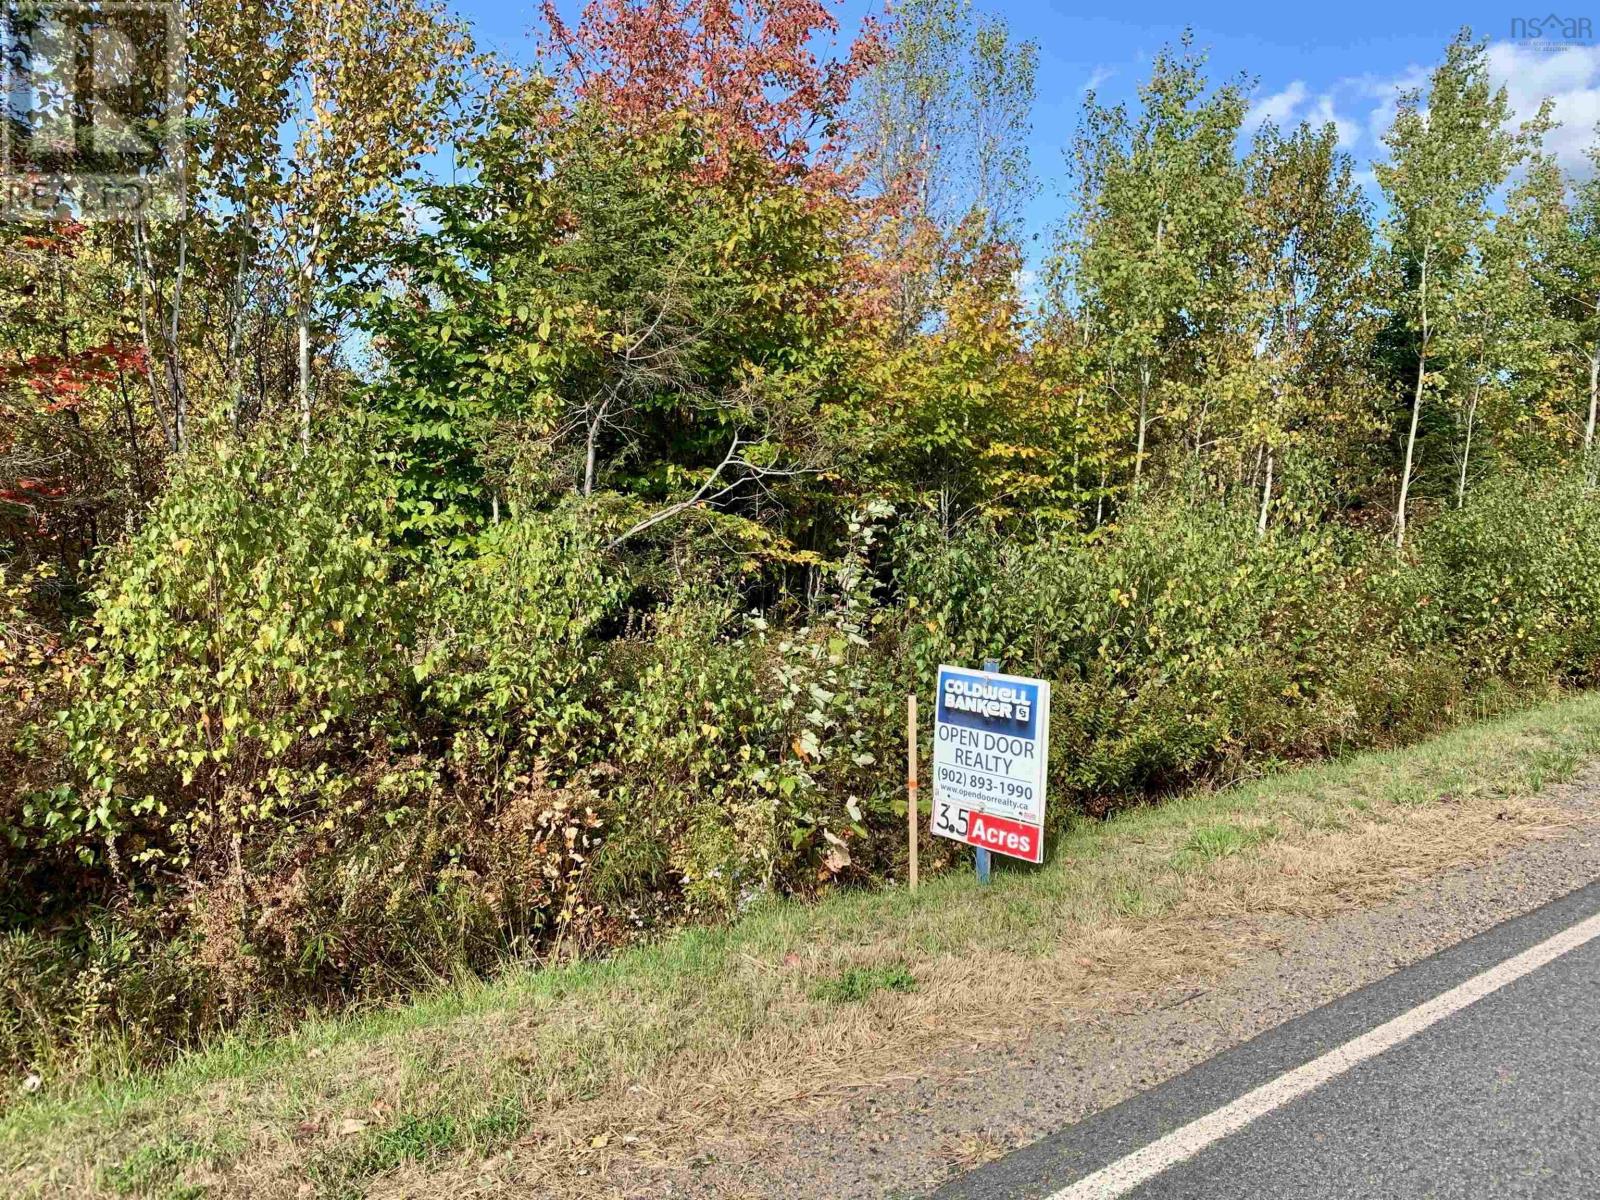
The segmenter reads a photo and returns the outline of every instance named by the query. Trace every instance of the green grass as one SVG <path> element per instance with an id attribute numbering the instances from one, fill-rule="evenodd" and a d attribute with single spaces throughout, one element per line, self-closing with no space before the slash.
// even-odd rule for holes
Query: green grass
<path id="1" fill-rule="evenodd" d="M 1224 821 L 1196 828 L 1174 858 L 1174 864 L 1180 866 L 1198 865 L 1239 854 L 1270 840 L 1276 835 L 1276 830 L 1269 825 L 1248 827 Z"/>
<path id="2" fill-rule="evenodd" d="M 731 927 L 690 929 L 670 940 L 554 970 L 511 970 L 495 981 L 468 981 L 385 1011 L 308 1022 L 289 1037 L 228 1037 L 158 1073 L 125 1073 L 21 1100 L 0 1117 L 0 1178 L 17 1181 L 23 1195 L 251 1196 L 290 1170 L 322 1196 L 358 1195 L 368 1180 L 408 1164 L 442 1164 L 566 1126 L 581 1106 L 617 1102 L 612 1120 L 631 1119 L 630 1084 L 739 1067 L 741 1082 L 771 1053 L 816 1054 L 815 1071 L 825 1074 L 828 1054 L 848 1058 L 852 1038 L 881 1035 L 899 1005 L 961 1005 L 964 965 L 1000 953 L 1023 978 L 1027 963 L 1098 954 L 1073 942 L 1119 922 L 1137 932 L 1203 903 L 1209 883 L 1282 842 L 1313 847 L 1368 822 L 1403 819 L 1444 799 L 1482 808 L 1567 778 L 1600 751 L 1600 695 L 1590 693 L 1455 731 L 1421 745 L 1282 773 L 1227 790 L 1201 791 L 1099 822 L 1076 820 L 1053 845 L 1045 867 L 1002 866 L 986 890 L 963 869 L 929 880 L 914 898 L 900 888 L 838 895 L 816 904 L 765 902 Z M 893 1006 L 868 1003 L 882 992 L 900 995 Z"/>
<path id="3" fill-rule="evenodd" d="M 159 1193 L 174 1197 L 187 1191 L 182 1185 L 172 1185 L 176 1177 L 188 1164 L 206 1161 L 217 1156 L 215 1149 L 182 1136 L 166 1136 L 141 1145 L 125 1157 L 106 1166 L 101 1174 L 101 1184 L 118 1195 L 139 1195 Z"/>
<path id="4" fill-rule="evenodd" d="M 916 989 L 916 977 L 904 963 L 878 967 L 851 967 L 835 977 L 823 980 L 813 987 L 811 994 L 815 999 L 839 1003 L 858 1002 L 879 991 L 910 992 Z"/>
<path id="5" fill-rule="evenodd" d="M 488 1149 L 507 1143 L 527 1128 L 527 1115 L 516 1102 L 502 1101 L 473 1116 L 435 1111 L 422 1114 L 404 1114 L 392 1124 L 366 1131 L 351 1144 L 319 1152 L 308 1165 L 306 1175 L 325 1194 L 359 1193 L 359 1182 L 409 1163 L 433 1161 L 453 1153 L 479 1148 Z"/>

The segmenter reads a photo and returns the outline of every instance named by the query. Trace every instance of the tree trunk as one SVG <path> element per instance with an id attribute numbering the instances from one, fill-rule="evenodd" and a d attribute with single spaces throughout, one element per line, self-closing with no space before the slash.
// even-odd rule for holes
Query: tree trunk
<path id="1" fill-rule="evenodd" d="M 1403 549 L 1407 525 L 1407 511 L 1410 485 L 1415 456 L 1415 449 L 1426 376 L 1426 364 L 1429 346 L 1428 291 L 1429 246 L 1424 249 L 1421 265 L 1419 298 L 1420 322 L 1420 338 L 1417 373 L 1396 516 L 1396 549 Z"/>
<path id="2" fill-rule="evenodd" d="M 597 448 L 598 436 L 612 397 L 607 396 L 590 422 L 587 431 L 584 478 L 582 495 L 587 498 L 592 495 L 596 478 L 597 464 Z"/>
<path id="3" fill-rule="evenodd" d="M 1141 375 L 1137 424 L 1136 451 L 1133 485 L 1133 494 L 1137 497 L 1141 491 L 1142 473 L 1146 450 L 1148 423 L 1149 368 L 1145 364 L 1141 369 Z"/>
<path id="4" fill-rule="evenodd" d="M 175 445 L 179 450 L 185 445 L 187 432 L 187 404 L 180 355 L 179 341 L 181 329 L 181 311 L 187 263 L 188 244 L 187 229 L 185 225 L 180 229 L 177 268 L 173 286 L 172 306 L 167 334 L 167 370 L 173 409 L 173 422 Z"/>
<path id="5" fill-rule="evenodd" d="M 1467 409 L 1465 439 L 1458 480 L 1457 503 L 1458 511 L 1464 507 L 1471 447 L 1474 428 L 1476 408 L 1478 403 L 1481 385 L 1475 385 L 1472 398 Z"/>
<path id="6" fill-rule="evenodd" d="M 1411 398 L 1411 432 L 1405 436 L 1405 467 L 1400 474 L 1400 506 L 1395 514 L 1395 549 L 1405 546 L 1405 519 L 1406 501 L 1411 498 L 1411 468 L 1416 460 L 1416 427 L 1422 415 L 1422 383 L 1427 377 L 1427 355 L 1417 354 L 1416 359 L 1416 391 Z"/>
<path id="7" fill-rule="evenodd" d="M 167 410 L 165 386 L 157 380 L 155 339 L 152 333 L 152 297 L 155 292 L 155 274 L 151 261 L 142 217 L 135 225 L 133 235 L 138 271 L 140 275 L 139 296 L 139 318 L 143 368 L 154 412 L 169 453 L 176 453 L 179 448 L 178 434 Z M 161 318 L 158 310 L 153 314 L 156 322 Z"/>
<path id="8" fill-rule="evenodd" d="M 1589 404 L 1584 439 L 1584 449 L 1587 454 L 1593 450 L 1597 420 L 1597 409 L 1600 409 L 1600 343 L 1598 341 L 1591 352 L 1589 363 Z"/>
<path id="9" fill-rule="evenodd" d="M 298 348 L 298 388 L 300 439 L 302 448 L 309 448 L 311 423 L 310 364 L 311 359 L 308 317 L 302 305 L 297 322 Z"/>
<path id="10" fill-rule="evenodd" d="M 1269 448 L 1266 453 L 1265 464 L 1265 480 L 1263 488 L 1257 530 L 1258 537 L 1263 537 L 1268 530 L 1269 515 L 1274 479 L 1274 451 Z"/>
<path id="11" fill-rule="evenodd" d="M 239 244 L 231 299 L 233 307 L 227 347 L 228 360 L 224 365 L 225 377 L 229 379 L 230 423 L 236 433 L 241 429 L 241 409 L 245 383 L 242 353 L 246 315 L 244 292 L 247 264 L 247 250 L 253 227 L 247 203 Z"/>
<path id="12" fill-rule="evenodd" d="M 320 220 L 313 225 L 305 251 L 305 258 L 299 269 L 300 292 L 297 301 L 298 374 L 300 421 L 300 436 L 303 449 L 309 447 L 311 427 L 311 357 L 309 323 L 315 278 L 315 266 L 319 252 L 322 224 Z"/>

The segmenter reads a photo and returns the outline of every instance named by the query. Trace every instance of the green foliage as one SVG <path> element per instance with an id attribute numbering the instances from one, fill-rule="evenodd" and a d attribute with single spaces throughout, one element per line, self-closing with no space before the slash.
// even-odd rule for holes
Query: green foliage
<path id="1" fill-rule="evenodd" d="M 867 556 L 880 531 L 865 515 L 852 522 L 854 549 L 832 573 L 827 596 L 810 621 L 781 628 L 760 614 L 742 615 L 726 595 L 686 593 L 652 623 L 647 645 L 630 652 L 631 704 L 613 726 L 620 817 L 617 835 L 602 858 L 602 886 L 612 894 L 662 882 L 669 872 L 680 875 L 695 902 L 724 911 L 759 891 L 808 889 L 819 880 L 871 872 L 895 852 L 871 836 L 871 827 L 889 818 L 896 790 L 888 767 L 897 752 L 895 716 L 904 700 L 872 637 L 886 615 L 873 604 Z"/>
<path id="2" fill-rule="evenodd" d="M 73 843 L 82 856 L 117 855 L 133 866 L 175 870 L 235 839 L 285 825 L 314 828 L 337 810 L 343 791 L 329 768 L 343 750 L 380 734 L 402 699 L 407 601 L 393 577 L 388 538 L 392 493 L 358 440 L 334 442 L 302 452 L 268 429 L 242 442 L 226 435 L 191 452 L 137 536 L 111 553 L 92 597 L 95 613 L 84 647 L 99 653 L 79 678 L 61 723 L 74 780 L 27 810 L 33 834 L 46 843 Z"/>
<path id="3" fill-rule="evenodd" d="M 786 477 L 816 456 L 814 419 L 822 402 L 838 392 L 836 355 L 851 315 L 840 285 L 851 255 L 839 206 L 783 182 L 767 163 L 740 156 L 715 183 L 703 177 L 707 133 L 685 114 L 651 134 L 624 134 L 594 105 L 563 115 L 538 81 L 507 93 L 467 149 L 472 181 L 427 189 L 427 203 L 440 214 L 437 229 L 396 243 L 364 300 L 363 322 L 383 351 L 382 369 L 363 399 L 391 439 L 390 461 L 400 480 L 399 528 L 414 545 L 460 550 L 508 503 L 539 504 L 571 492 L 623 501 L 607 506 L 619 530 L 651 528 L 656 512 L 693 516 L 695 506 L 679 498 L 744 499 L 764 480 Z"/>
<path id="4" fill-rule="evenodd" d="M 978 528 L 948 540 L 929 525 L 907 532 L 900 573 L 908 595 L 905 655 L 925 681 L 939 661 L 975 662 L 995 654 L 1009 669 L 1053 680 L 1051 784 L 1092 810 L 1250 760 L 1300 758 L 1416 736 L 1449 715 L 1469 691 L 1499 679 L 1530 687 L 1554 678 L 1592 679 L 1594 667 L 1592 540 L 1600 511 L 1580 480 L 1535 485 L 1508 482 L 1430 525 L 1415 560 L 1397 563 L 1359 535 L 1322 526 L 1278 529 L 1259 537 L 1249 511 L 1181 496 L 1141 505 L 1105 537 L 1021 544 Z"/>
<path id="5" fill-rule="evenodd" d="M 534 754 L 569 755 L 601 735 L 598 720 L 588 701 L 606 682 L 594 641 L 601 627 L 619 620 L 630 588 L 599 540 L 574 509 L 549 514 L 529 514 L 490 527 L 480 539 L 476 556 L 438 561 L 421 574 L 420 591 L 427 618 L 414 675 L 429 706 L 454 726 L 479 730 L 491 739 L 522 741 Z"/>
<path id="6" fill-rule="evenodd" d="M 1463 34 L 1423 91 L 1403 97 L 1380 172 L 1390 212 L 1377 230 L 1334 129 L 1263 130 L 1241 158 L 1246 83 L 1211 84 L 1191 38 L 1160 54 L 1133 104 L 1087 103 L 1075 154 L 1079 204 L 1041 304 L 1025 284 L 1018 220 L 1036 53 L 986 15 L 940 0 L 905 7 L 864 87 L 876 195 L 844 169 L 838 104 L 866 57 L 826 70 L 765 29 L 688 29 L 688 62 L 759 49 L 754 91 L 710 97 L 670 72 L 632 76 L 660 48 L 593 22 L 564 42 L 608 81 L 592 90 L 503 71 L 470 109 L 453 182 L 403 186 L 435 135 L 459 129 L 465 43 L 454 25 L 408 2 L 349 7 L 346 30 L 396 33 L 378 44 L 291 46 L 292 3 L 217 13 L 197 31 L 199 209 L 130 241 L 126 229 L 5 238 L 0 427 L 0 1064 L 63 1071 L 114 1032 L 141 1058 L 240 1022 L 383 996 L 513 957 L 579 954 L 690 918 L 729 916 L 766 894 L 806 894 L 898 876 L 904 864 L 904 704 L 944 662 L 1001 661 L 1054 682 L 1051 814 L 1059 822 L 1267 765 L 1416 737 L 1479 707 L 1597 676 L 1600 516 L 1593 489 L 1599 191 L 1575 189 L 1538 147 L 1544 116 L 1513 133 L 1481 47 Z M 439 1154 L 479 1135 L 478 1117 L 436 1115 L 371 1136 L 322 1166 L 331 1182 Z M 328 102 L 291 149 L 279 140 L 295 81 L 326 83 Z M 1180 859 L 1193 865 L 1240 850 L 1264 830 L 1221 825 L 1199 831 Z M 184 1148 L 157 1144 L 122 1168 L 131 1187 L 184 1174 Z M 914 982 L 894 970 L 846 973 L 818 995 L 844 1001 Z M 311 342 L 347 347 L 361 379 L 310 359 Z M 1404 531 L 1415 478 L 1418 534 L 1396 554 L 1385 526 Z M 385 110 L 382 65 L 398 54 L 401 104 Z M 509 1135 L 521 1114 L 488 1113 L 482 1130 Z M 430 220 L 403 226 L 407 198 Z"/>
<path id="7" fill-rule="evenodd" d="M 1064 279 L 1082 299 L 1079 318 L 1097 329 L 1106 389 L 1128 416 L 1133 430 L 1132 493 L 1138 492 L 1152 446 L 1151 427 L 1158 419 L 1185 424 L 1224 381 L 1233 364 L 1230 337 L 1240 293 L 1236 273 L 1246 236 L 1243 176 L 1233 150 L 1247 106 L 1241 80 L 1208 91 L 1203 58 L 1186 32 L 1179 49 L 1164 49 L 1156 56 L 1150 79 L 1140 87 L 1140 108 L 1131 114 L 1124 104 L 1105 108 L 1090 94 L 1073 157 L 1083 203 L 1061 252 Z"/>
<path id="8" fill-rule="evenodd" d="M 1410 607 L 1405 631 L 1414 646 L 1446 645 L 1458 655 L 1467 678 L 1478 682 L 1498 677 L 1524 683 L 1556 677 L 1587 685 L 1600 671 L 1600 496 L 1580 477 L 1547 478 L 1510 476 L 1480 486 L 1465 509 L 1440 515 L 1423 530 L 1417 545 L 1419 595 Z"/>

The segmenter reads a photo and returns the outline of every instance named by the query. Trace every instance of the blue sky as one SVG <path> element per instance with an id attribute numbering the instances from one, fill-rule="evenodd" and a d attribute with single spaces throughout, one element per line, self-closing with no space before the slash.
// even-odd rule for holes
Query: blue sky
<path id="1" fill-rule="evenodd" d="M 1004 15 L 1016 37 L 1034 40 L 1041 50 L 1031 156 L 1042 189 L 1029 214 L 1030 233 L 1044 237 L 1062 211 L 1063 149 L 1070 142 L 1087 85 L 1110 101 L 1130 97 L 1155 51 L 1192 24 L 1198 44 L 1208 50 L 1214 80 L 1245 71 L 1257 77 L 1251 123 L 1270 115 L 1286 125 L 1302 118 L 1337 121 L 1345 147 L 1365 172 L 1383 151 L 1379 140 L 1392 112 L 1396 90 L 1419 83 L 1463 23 L 1491 41 L 1490 64 L 1519 112 L 1531 113 L 1546 94 L 1554 98 L 1563 125 L 1551 143 L 1569 169 L 1584 170 L 1583 151 L 1600 116 L 1600 44 L 1591 33 L 1566 46 L 1540 45 L 1514 35 L 1513 18 L 1548 16 L 1551 11 L 1489 3 L 1371 3 L 1353 0 L 1327 7 L 1302 3 L 1211 6 L 1154 2 L 1088 5 L 1060 0 L 974 0 L 980 8 Z M 473 22 L 481 43 L 527 62 L 539 35 L 537 4 L 454 0 L 455 9 Z M 839 11 L 847 33 L 868 13 L 881 11 L 883 0 L 848 0 Z M 1582 16 L 1581 10 L 1555 9 L 1560 16 Z M 1600 14 L 1590 22 L 1600 30 Z"/>

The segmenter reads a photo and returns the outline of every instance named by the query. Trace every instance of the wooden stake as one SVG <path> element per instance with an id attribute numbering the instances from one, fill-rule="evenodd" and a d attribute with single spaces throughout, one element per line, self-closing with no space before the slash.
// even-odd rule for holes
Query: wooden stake
<path id="1" fill-rule="evenodd" d="M 912 893 L 916 892 L 918 885 L 918 846 L 920 826 L 918 795 L 918 737 L 917 700 L 914 693 L 908 696 L 908 765 L 907 784 L 908 804 L 909 888 Z"/>

